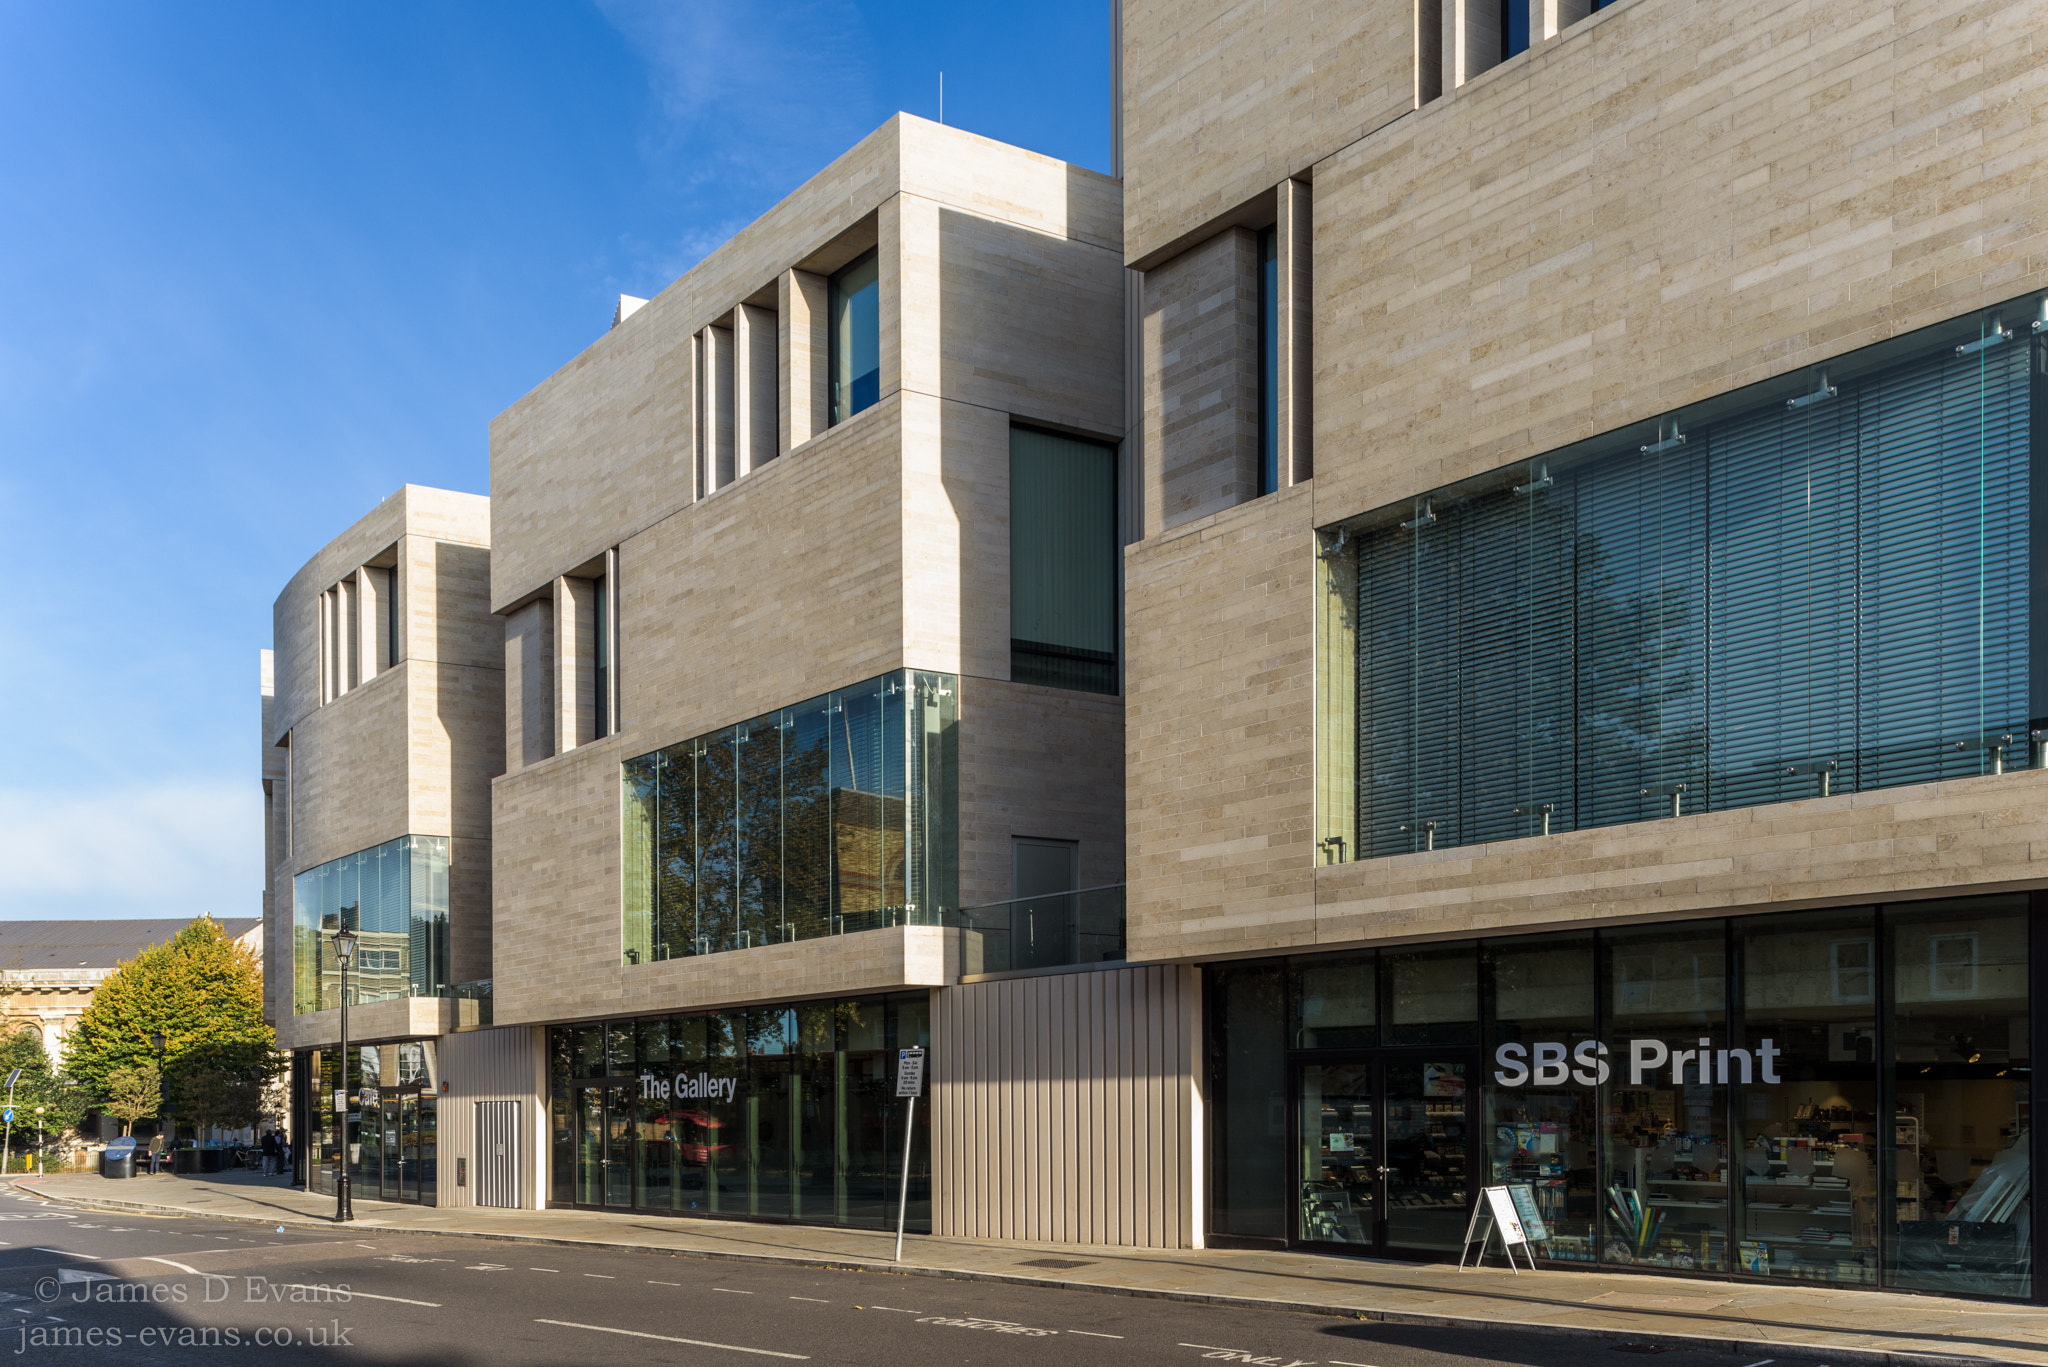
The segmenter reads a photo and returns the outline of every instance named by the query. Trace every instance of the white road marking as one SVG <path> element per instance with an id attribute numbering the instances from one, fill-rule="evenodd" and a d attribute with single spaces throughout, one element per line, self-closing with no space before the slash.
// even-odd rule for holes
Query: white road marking
<path id="1" fill-rule="evenodd" d="M 196 1275 L 202 1275 L 199 1270 L 188 1265 L 160 1257 L 146 1257 L 140 1260 L 151 1261 L 167 1265 L 189 1274 Z"/>
<path id="2" fill-rule="evenodd" d="M 1766 1367 L 1775 1362 L 1775 1359 L 1765 1359 L 1753 1364 L 1749 1364 L 1749 1367 Z"/>
<path id="3" fill-rule="evenodd" d="M 1333 1359 L 1328 1361 L 1338 1367 L 1372 1367 L 1372 1365 L 1351 1363 L 1340 1360 Z"/>
<path id="4" fill-rule="evenodd" d="M 629 1330 L 546 1319 L 535 1319 L 539 1323 L 641 1338 L 792 1360 L 809 1360 L 808 1355 L 804 1355 Z"/>
<path id="5" fill-rule="evenodd" d="M 833 1302 L 819 1298 L 813 1298 L 797 1296 L 788 1296 L 789 1299 L 816 1303 L 829 1304 Z"/>
<path id="6" fill-rule="evenodd" d="M 916 1310 L 905 1310 L 894 1307 L 887 1307 L 876 1305 L 864 1307 L 869 1310 L 890 1311 L 888 1312 L 919 1314 L 924 1313 Z"/>
<path id="7" fill-rule="evenodd" d="M 545 1268 L 539 1267 L 530 1267 L 528 1270 L 539 1272 L 558 1273 L 558 1269 Z"/>
<path id="8" fill-rule="evenodd" d="M 648 1284 L 654 1284 L 675 1287 L 679 1287 L 683 1284 L 649 1279 Z"/>
<path id="9" fill-rule="evenodd" d="M 424 1301 L 385 1295 L 379 1295 L 351 1289 L 345 1293 L 349 1299 L 368 1299 L 433 1308 L 441 1308 L 442 1303 Z M 283 1284 L 286 1289 L 302 1289 L 310 1291 L 320 1291 L 333 1292 L 334 1288 L 326 1288 L 296 1284 Z"/>
<path id="10" fill-rule="evenodd" d="M 1100 1337 L 1112 1339 L 1122 1339 L 1124 1336 L 1085 1331 L 1073 1330 L 1069 1329 L 1066 1333 L 1083 1336 Z"/>
<path id="11" fill-rule="evenodd" d="M 604 1279 L 616 1279 L 615 1275 L 607 1274 L 595 1274 L 585 1273 L 581 1274 L 587 1278 Z"/>
<path id="12" fill-rule="evenodd" d="M 713 1291 L 731 1294 L 755 1294 L 750 1291 L 737 1290 L 726 1288 L 713 1287 Z"/>

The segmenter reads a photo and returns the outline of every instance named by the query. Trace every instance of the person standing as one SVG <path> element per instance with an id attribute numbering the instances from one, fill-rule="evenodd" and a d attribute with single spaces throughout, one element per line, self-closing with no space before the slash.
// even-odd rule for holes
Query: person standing
<path id="1" fill-rule="evenodd" d="M 152 1137 L 148 1145 L 149 1163 L 149 1171 L 152 1176 L 159 1174 L 164 1148 L 164 1136 L 159 1133 Z"/>

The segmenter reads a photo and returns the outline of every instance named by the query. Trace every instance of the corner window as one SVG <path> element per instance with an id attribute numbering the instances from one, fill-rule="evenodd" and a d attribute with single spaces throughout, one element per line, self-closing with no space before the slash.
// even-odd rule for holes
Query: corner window
<path id="1" fill-rule="evenodd" d="M 830 351 L 831 397 L 830 422 L 835 425 L 874 405 L 879 399 L 879 349 L 878 256 L 872 249 L 830 279 L 829 313 L 831 320 Z"/>
<path id="2" fill-rule="evenodd" d="M 1011 429 L 1010 512 L 1011 680 L 1102 693 L 1117 692 L 1116 619 L 1115 452 L 1105 445 L 1023 428 Z"/>
<path id="3" fill-rule="evenodd" d="M 594 681 L 593 714 L 594 736 L 600 739 L 611 734 L 611 620 L 610 576 L 600 576 L 594 582 Z"/>
<path id="4" fill-rule="evenodd" d="M 1527 50 L 1530 45 L 1530 6 L 1527 0 L 1501 0 L 1501 26 L 1503 61 Z"/>

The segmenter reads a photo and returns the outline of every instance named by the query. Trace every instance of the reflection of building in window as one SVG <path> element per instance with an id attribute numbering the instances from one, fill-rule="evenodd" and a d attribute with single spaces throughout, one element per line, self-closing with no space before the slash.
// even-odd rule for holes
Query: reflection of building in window
<path id="1" fill-rule="evenodd" d="M 1650 956 L 1616 957 L 1614 968 L 1617 1006 L 1624 1011 L 1642 1011 L 1652 1009 L 1654 1002 L 1654 961 Z"/>
<path id="2" fill-rule="evenodd" d="M 1941 998 L 1974 997 L 1977 993 L 1978 936 L 1974 933 L 1935 935 L 1930 940 L 1929 988 L 1931 996 Z"/>
<path id="3" fill-rule="evenodd" d="M 1832 998 L 1835 1003 L 1864 1003 L 1874 1000 L 1874 942 L 1869 939 L 1836 940 L 1831 944 Z"/>

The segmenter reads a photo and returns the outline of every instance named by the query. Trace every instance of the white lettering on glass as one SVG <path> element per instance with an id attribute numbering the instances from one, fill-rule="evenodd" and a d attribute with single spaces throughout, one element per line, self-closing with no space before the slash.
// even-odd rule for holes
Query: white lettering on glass
<path id="1" fill-rule="evenodd" d="M 1781 1082 L 1775 1063 L 1783 1052 L 1772 1039 L 1761 1039 L 1755 1052 L 1747 1049 L 1713 1049 L 1711 1038 L 1702 1038 L 1698 1049 L 1672 1049 L 1660 1039 L 1629 1039 L 1629 1084 L 1635 1086 L 1657 1085 L 1659 1073 L 1668 1065 L 1672 1085 L 1761 1082 L 1772 1086 Z M 1561 1042 L 1503 1043 L 1495 1049 L 1493 1081 L 1504 1088 L 1530 1085 L 1553 1087 L 1573 1082 L 1588 1087 L 1606 1083 L 1612 1075 L 1607 1043 L 1587 1038 L 1570 1047 Z"/>

